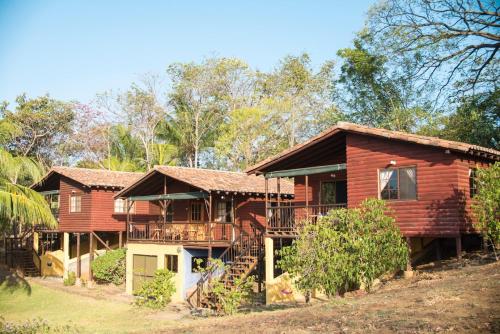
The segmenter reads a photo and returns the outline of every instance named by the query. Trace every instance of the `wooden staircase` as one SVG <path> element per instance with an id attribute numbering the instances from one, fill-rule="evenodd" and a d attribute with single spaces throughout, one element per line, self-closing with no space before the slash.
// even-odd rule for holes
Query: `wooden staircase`
<path id="1" fill-rule="evenodd" d="M 188 303 L 192 308 L 196 307 L 200 307 L 208 305 L 206 295 L 209 289 L 209 283 L 211 279 L 219 279 L 223 282 L 226 289 L 233 289 L 237 279 L 244 281 L 247 278 L 256 270 L 260 273 L 259 265 L 262 265 L 264 256 L 263 247 L 263 230 L 254 227 L 253 233 L 249 234 L 242 230 L 240 236 L 217 258 L 223 262 L 223 268 L 215 267 L 208 271 L 203 273 L 196 286 L 187 299 Z"/>
<path id="2" fill-rule="evenodd" d="M 7 237 L 5 240 L 5 263 L 12 268 L 20 270 L 26 276 L 40 276 L 40 267 L 41 261 L 38 255 L 33 248 L 33 231 L 27 231 L 20 237 Z M 35 264 L 34 259 L 37 259 L 39 267 Z"/>

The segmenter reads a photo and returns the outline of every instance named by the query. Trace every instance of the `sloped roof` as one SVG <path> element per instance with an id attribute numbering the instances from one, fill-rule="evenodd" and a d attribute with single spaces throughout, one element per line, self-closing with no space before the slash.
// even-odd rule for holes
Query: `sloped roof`
<path id="1" fill-rule="evenodd" d="M 265 180 L 263 176 L 247 175 L 246 173 L 214 170 L 210 169 L 182 167 L 166 166 L 155 166 L 152 170 L 134 183 L 120 192 L 114 197 L 120 197 L 122 193 L 126 192 L 140 183 L 154 173 L 160 173 L 174 179 L 191 185 L 205 191 L 215 191 L 265 194 Z M 281 194 L 288 195 L 294 194 L 294 183 L 282 178 L 280 185 Z M 275 182 L 270 179 L 268 193 L 277 193 L 277 187 Z"/>
<path id="2" fill-rule="evenodd" d="M 55 174 L 62 175 L 89 187 L 94 187 L 98 186 L 105 187 L 112 187 L 123 188 L 139 179 L 145 173 L 135 172 L 129 172 L 113 171 L 101 169 L 96 169 L 56 166 L 51 168 L 43 179 L 31 186 L 34 188 L 41 185 L 50 177 Z"/>
<path id="3" fill-rule="evenodd" d="M 316 136 L 304 142 L 286 150 L 276 155 L 266 159 L 246 169 L 246 173 L 256 173 L 261 168 L 272 163 L 282 160 L 291 155 L 315 144 L 340 132 L 358 133 L 364 135 L 380 137 L 388 139 L 398 140 L 417 144 L 447 149 L 464 153 L 480 155 L 489 159 L 496 160 L 500 160 L 500 151 L 493 149 L 466 143 L 446 140 L 435 137 L 425 136 L 390 130 L 365 126 L 347 122 L 338 122 L 336 125 L 322 132 Z"/>

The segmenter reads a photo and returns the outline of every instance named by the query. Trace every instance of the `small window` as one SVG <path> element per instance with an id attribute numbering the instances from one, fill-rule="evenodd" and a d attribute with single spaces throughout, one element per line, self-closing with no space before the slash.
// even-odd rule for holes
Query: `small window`
<path id="1" fill-rule="evenodd" d="M 380 198 L 386 200 L 403 200 L 416 199 L 416 167 L 405 167 L 403 168 L 398 168 L 384 169 L 379 171 Z"/>
<path id="2" fill-rule="evenodd" d="M 70 213 L 74 213 L 81 212 L 81 195 L 71 195 L 70 198 Z"/>
<path id="3" fill-rule="evenodd" d="M 177 273 L 178 271 L 178 256 L 176 255 L 165 255 L 165 269 L 167 269 L 172 272 Z"/>
<path id="4" fill-rule="evenodd" d="M 217 203 L 217 214 L 216 221 L 219 222 L 230 223 L 233 221 L 232 206 L 232 202 L 230 201 L 223 201 Z"/>
<path id="5" fill-rule="evenodd" d="M 201 269 L 203 269 L 207 268 L 208 261 L 208 257 L 192 257 L 191 266 L 192 269 L 190 270 L 194 273 L 197 272 Z"/>
<path id="6" fill-rule="evenodd" d="M 129 203 L 127 199 L 126 199 L 119 198 L 114 200 L 114 213 L 127 213 L 127 211 Z M 135 211 L 135 202 L 133 202 L 131 207 L 130 209 L 130 213 L 134 213 Z"/>
<path id="7" fill-rule="evenodd" d="M 143 283 L 148 281 L 152 281 L 154 277 L 155 272 L 157 268 L 157 256 L 140 255 L 134 254 L 133 257 L 133 279 L 132 283 L 134 292 L 141 288 Z"/>
<path id="8" fill-rule="evenodd" d="M 202 203 L 198 202 L 192 202 L 190 207 L 191 209 L 190 215 L 191 221 L 195 222 L 199 222 L 202 221 Z"/>
<path id="9" fill-rule="evenodd" d="M 473 198 L 477 193 L 477 173 L 475 168 L 471 168 L 470 170 L 469 168 L 469 176 L 470 198 Z"/>

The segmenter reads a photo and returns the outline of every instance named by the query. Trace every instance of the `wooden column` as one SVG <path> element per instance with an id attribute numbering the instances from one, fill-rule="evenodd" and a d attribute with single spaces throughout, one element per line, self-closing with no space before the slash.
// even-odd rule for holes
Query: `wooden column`
<path id="1" fill-rule="evenodd" d="M 306 219 L 310 218 L 309 217 L 309 180 L 308 175 L 305 175 L 305 196 L 306 214 Z"/>
<path id="2" fill-rule="evenodd" d="M 80 285 L 81 273 L 81 235 L 80 233 L 76 233 L 77 240 L 76 251 L 77 262 L 76 269 L 76 274 L 77 284 Z"/>
<path id="3" fill-rule="evenodd" d="M 166 224 L 167 218 L 167 200 L 163 200 L 163 209 L 164 213 L 163 220 L 164 224 Z M 165 196 L 167 192 L 166 177 L 166 176 L 164 176 L 163 193 Z"/>
<path id="4" fill-rule="evenodd" d="M 460 262 L 462 259 L 462 255 L 461 257 L 462 250 L 461 235 L 460 235 L 455 238 L 456 242 L 456 248 L 457 258 Z"/>
<path id="5" fill-rule="evenodd" d="M 124 232 L 120 231 L 118 233 L 118 247 L 121 249 L 123 246 L 123 233 Z"/>
<path id="6" fill-rule="evenodd" d="M 89 250 L 88 277 L 87 286 L 90 287 L 92 286 L 92 280 L 93 276 L 92 273 L 92 269 L 91 265 L 93 261 L 94 255 L 94 251 L 93 247 L 94 247 L 93 237 L 93 233 L 91 231 L 89 234 Z"/>
<path id="7" fill-rule="evenodd" d="M 269 208 L 268 197 L 268 180 L 269 179 L 265 178 L 265 217 L 266 228 L 269 227 L 268 206 Z M 265 175 L 263 176 L 265 177 Z"/>
<path id="8" fill-rule="evenodd" d="M 405 278 L 411 278 L 413 275 L 411 261 L 411 239 L 410 237 L 406 237 L 406 241 L 409 252 L 409 256 L 406 268 L 405 274 Z"/>
<path id="9" fill-rule="evenodd" d="M 208 218 L 208 241 L 209 245 L 208 252 L 208 258 L 211 259 L 212 257 L 212 222 L 211 224 L 212 218 L 212 194 L 210 191 L 209 198 Z"/>
<path id="10" fill-rule="evenodd" d="M 277 177 L 277 206 L 280 207 L 281 203 L 281 196 L 280 177 Z M 278 208 L 276 212 L 277 214 L 277 218 L 280 223 L 281 223 L 281 208 Z"/>

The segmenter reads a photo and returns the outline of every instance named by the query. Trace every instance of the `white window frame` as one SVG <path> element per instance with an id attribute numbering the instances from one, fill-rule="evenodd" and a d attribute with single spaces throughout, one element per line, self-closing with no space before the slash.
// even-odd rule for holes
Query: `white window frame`
<path id="1" fill-rule="evenodd" d="M 80 194 L 71 194 L 69 200 L 69 212 L 72 213 L 78 213 L 82 212 L 82 195 Z M 78 198 L 78 202 L 77 200 Z"/>
<path id="2" fill-rule="evenodd" d="M 415 165 L 404 165 L 406 166 L 395 167 L 383 168 L 379 168 L 377 171 L 378 194 L 378 199 L 382 199 L 382 195 L 382 191 L 380 181 L 380 173 L 383 171 L 388 170 L 392 170 L 396 171 L 397 175 L 397 184 L 398 198 L 396 199 L 383 199 L 384 200 L 389 202 L 404 201 L 414 201 L 418 200 L 418 187 L 417 166 Z M 400 179 L 399 175 L 400 169 L 404 169 L 406 168 L 413 168 L 415 172 L 415 198 L 401 199 L 400 196 Z"/>

